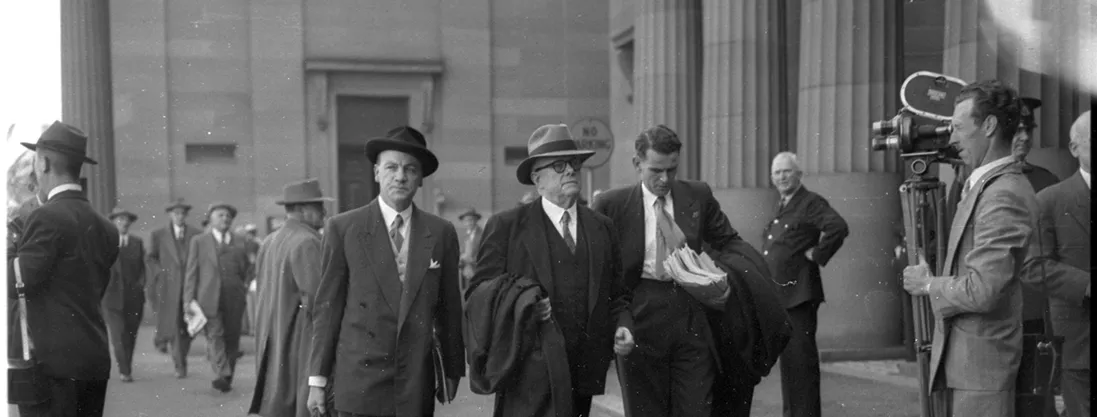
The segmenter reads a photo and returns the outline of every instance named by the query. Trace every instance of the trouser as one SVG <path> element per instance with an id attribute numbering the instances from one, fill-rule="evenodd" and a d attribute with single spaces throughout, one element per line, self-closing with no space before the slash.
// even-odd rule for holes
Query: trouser
<path id="1" fill-rule="evenodd" d="M 821 413 L 820 384 L 820 364 L 816 339 L 818 302 L 810 301 L 787 310 L 792 328 L 791 337 L 779 360 L 783 403 L 783 416 L 788 417 L 819 417 Z"/>
<path id="2" fill-rule="evenodd" d="M 1013 389 L 1002 391 L 987 391 L 961 390 L 948 388 L 946 398 L 950 417 L 957 417 L 977 416 L 982 417 L 1015 417 L 1015 399 L 1016 395 Z"/>
<path id="3" fill-rule="evenodd" d="M 703 308 L 685 291 L 671 283 L 642 279 L 633 292 L 634 336 L 636 347 L 627 355 L 618 357 L 618 373 L 621 380 L 626 414 L 632 417 L 656 416 L 667 417 L 710 416 L 712 411 L 712 389 L 717 365 L 709 344 L 708 323 Z"/>
<path id="4" fill-rule="evenodd" d="M 1091 416 L 1090 370 L 1088 369 L 1063 369 L 1061 385 L 1066 415 L 1071 417 L 1080 416 Z"/>
<path id="5" fill-rule="evenodd" d="M 137 333 L 141 323 L 143 312 L 143 305 L 137 305 L 122 311 L 106 309 L 103 312 L 115 358 L 121 375 L 132 375 L 132 361 Z"/>
<path id="6" fill-rule="evenodd" d="M 49 381 L 50 399 L 40 405 L 18 407 L 20 417 L 102 417 L 108 380 L 89 381 L 69 379 L 51 379 Z"/>
<path id="7" fill-rule="evenodd" d="M 713 404 L 712 417 L 746 417 L 750 415 L 755 385 L 749 382 L 736 380 L 734 377 L 730 377 L 723 375 L 718 375 L 715 380 L 713 387 Z M 724 371 L 737 372 L 734 370 L 726 370 Z"/>

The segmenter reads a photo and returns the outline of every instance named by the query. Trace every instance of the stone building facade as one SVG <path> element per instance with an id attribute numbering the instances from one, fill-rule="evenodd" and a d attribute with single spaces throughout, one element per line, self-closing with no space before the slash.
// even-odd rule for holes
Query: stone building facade
<path id="1" fill-rule="evenodd" d="M 973 81 L 995 77 L 1016 86 L 1022 95 L 1043 99 L 1031 160 L 1064 178 L 1078 169 L 1067 148 L 1069 127 L 1075 118 L 1090 107 L 1090 97 L 1055 75 L 1033 74 L 1020 68 L 980 0 L 865 1 L 855 0 L 610 0 L 610 40 L 614 69 L 611 73 L 610 117 L 618 152 L 611 165 L 611 185 L 633 184 L 636 176 L 626 156 L 638 130 L 662 122 L 676 130 L 686 143 L 680 176 L 707 181 L 715 188 L 724 210 L 745 239 L 759 247 L 763 225 L 772 218 L 777 196 L 769 181 L 769 164 L 774 154 L 788 149 L 799 154 L 806 187 L 825 196 L 850 224 L 851 236 L 822 273 L 827 300 L 820 310 L 818 339 L 824 358 L 874 358 L 907 356 L 904 301 L 893 250 L 899 243 L 898 227 L 902 224 L 898 191 L 905 170 L 895 154 L 870 151 L 870 122 L 893 117 L 899 107 L 899 87 L 908 74 L 924 69 Z M 1038 15 L 1057 24 L 1054 35 L 1061 50 L 1045 51 L 1054 59 L 1064 58 L 1079 27 L 1093 24 L 1082 11 L 1056 5 L 1045 5 Z M 952 172 L 940 172 L 947 185 Z"/>

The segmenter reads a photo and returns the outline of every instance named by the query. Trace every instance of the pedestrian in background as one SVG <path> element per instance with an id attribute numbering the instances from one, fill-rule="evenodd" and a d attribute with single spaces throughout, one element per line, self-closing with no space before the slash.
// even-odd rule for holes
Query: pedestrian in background
<path id="1" fill-rule="evenodd" d="M 21 143 L 35 152 L 34 171 L 38 182 L 37 195 L 40 206 L 26 216 L 22 232 L 8 249 L 8 294 L 17 295 L 16 263 L 26 296 L 26 311 L 32 358 L 36 361 L 48 387 L 48 399 L 36 405 L 19 405 L 19 416 L 38 416 L 69 417 L 102 416 L 111 365 L 107 332 L 101 309 L 101 300 L 110 280 L 110 269 L 118 258 L 120 237 L 117 228 L 91 207 L 79 182 L 82 165 L 98 163 L 87 156 L 87 136 L 75 127 L 55 121 L 39 138 L 37 144 Z"/>
<path id="2" fill-rule="evenodd" d="M 138 216 L 126 210 L 115 208 L 108 217 L 115 225 L 120 235 L 118 259 L 111 268 L 110 282 L 102 299 L 102 307 L 115 357 L 122 382 L 132 382 L 132 363 L 137 333 L 141 324 L 145 301 L 145 289 L 146 269 L 144 244 L 140 237 L 131 235 L 129 231 L 130 226 L 137 220 Z"/>
<path id="3" fill-rule="evenodd" d="M 474 208 L 470 208 L 469 210 L 461 214 L 458 219 L 463 223 L 465 235 L 462 241 L 460 268 L 462 277 L 461 287 L 463 292 L 467 287 L 475 271 L 475 265 L 483 233 L 483 230 L 479 223 L 481 216 Z"/>
<path id="4" fill-rule="evenodd" d="M 176 378 L 185 378 L 187 371 L 187 353 L 189 349 L 191 336 L 186 331 L 183 310 L 183 284 L 185 277 L 190 241 L 202 231 L 187 223 L 186 219 L 192 207 L 181 198 L 176 200 L 164 208 L 170 220 L 168 225 L 153 231 L 150 236 L 147 254 L 149 266 L 147 284 L 157 324 L 154 342 L 158 351 L 166 354 L 170 347 Z"/>
<path id="5" fill-rule="evenodd" d="M 321 276 L 321 237 L 317 230 L 323 227 L 326 214 L 324 203 L 334 200 L 323 196 L 316 178 L 286 184 L 282 200 L 275 202 L 285 208 L 286 220 L 282 228 L 266 237 L 260 246 L 256 261 L 256 282 L 258 287 L 258 319 L 255 323 L 257 376 L 255 389 L 248 412 L 266 417 L 309 417 L 307 406 L 308 387 L 306 383 L 309 348 L 312 334 L 312 303 Z"/>
<path id="6" fill-rule="evenodd" d="M 807 189 L 801 183 L 802 173 L 796 155 L 790 152 L 781 152 L 774 157 L 771 167 L 771 179 L 779 194 L 779 202 L 772 221 L 766 223 L 763 234 L 763 255 L 779 288 L 778 292 L 786 308 L 793 327 L 792 337 L 779 359 L 784 415 L 788 417 L 817 417 L 821 415 L 820 383 L 820 366 L 816 336 L 819 305 L 825 301 L 820 268 L 825 266 L 840 248 L 849 233 L 847 223 L 829 204 L 825 198 Z"/>

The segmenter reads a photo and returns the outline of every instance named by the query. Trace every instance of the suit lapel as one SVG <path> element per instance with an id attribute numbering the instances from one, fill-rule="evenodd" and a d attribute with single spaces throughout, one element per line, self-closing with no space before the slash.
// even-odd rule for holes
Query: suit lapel
<path id="1" fill-rule="evenodd" d="M 526 206 L 524 221 L 526 226 L 519 226 L 522 234 L 521 240 L 525 246 L 528 254 L 528 258 L 533 264 L 539 280 L 543 285 L 551 298 L 554 292 L 554 285 L 552 285 L 551 268 L 548 251 L 547 233 L 555 230 L 546 230 L 547 226 L 543 220 L 545 215 L 539 199 Z"/>
<path id="2" fill-rule="evenodd" d="M 1080 225 L 1088 236 L 1091 236 L 1091 190 L 1086 186 L 1085 182 L 1080 173 L 1077 173 L 1069 179 L 1073 189 L 1069 191 L 1075 195 L 1075 204 L 1068 212 Z"/>
<path id="3" fill-rule="evenodd" d="M 435 240 L 430 229 L 426 224 L 419 209 L 413 208 L 411 227 L 409 234 L 407 261 L 404 292 L 399 310 L 397 329 L 401 329 L 421 285 L 428 267 L 433 259 L 431 259 Z"/>
<path id="4" fill-rule="evenodd" d="M 692 243 L 697 242 L 696 224 L 699 219 L 699 212 L 697 209 L 698 201 L 693 197 L 685 183 L 679 181 L 675 181 L 672 187 L 672 192 L 671 196 L 674 204 L 674 219 L 679 228 L 682 232 L 688 245 L 695 251 L 699 251 L 700 247 L 693 247 Z"/>
<path id="5" fill-rule="evenodd" d="M 632 256 L 639 257 L 639 263 L 642 265 L 645 249 L 646 237 L 645 212 L 642 185 L 637 184 L 629 194 L 627 199 L 622 207 L 624 224 L 617 226 L 625 231 L 624 236 L 621 236 L 621 244 L 625 246 L 621 252 L 623 256 Z M 633 265 L 630 261 L 627 265 Z M 626 262 L 623 258 L 621 262 Z"/>
<path id="6" fill-rule="evenodd" d="M 592 313 L 597 303 L 600 286 L 603 275 L 599 268 L 605 261 L 603 257 L 606 242 L 603 241 L 601 233 L 593 233 L 597 231 L 597 224 L 594 222 L 591 210 L 582 206 L 577 207 L 578 218 L 577 231 L 583 236 L 588 257 L 588 285 L 589 289 L 588 300 L 588 316 Z"/>
<path id="7" fill-rule="evenodd" d="M 958 207 L 949 232 L 949 238 L 946 259 L 944 266 L 945 271 L 942 275 L 948 274 L 949 275 L 953 274 L 955 258 L 961 240 L 966 230 L 966 226 L 987 183 L 991 180 L 1011 169 L 1019 173 L 1019 168 L 1015 162 L 1009 162 L 994 169 L 982 176 L 965 198 L 961 200 Z"/>
<path id="8" fill-rule="evenodd" d="M 392 311 L 399 312 L 400 296 L 401 287 L 395 262 L 395 256 L 392 250 L 392 245 L 385 228 L 378 200 L 376 199 L 366 208 L 357 233 L 362 252 L 367 262 L 367 268 L 381 289 L 382 295 Z"/>

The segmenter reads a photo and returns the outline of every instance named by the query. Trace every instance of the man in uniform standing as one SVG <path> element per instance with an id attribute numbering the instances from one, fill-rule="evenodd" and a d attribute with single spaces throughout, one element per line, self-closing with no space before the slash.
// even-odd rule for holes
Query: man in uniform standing
<path id="1" fill-rule="evenodd" d="M 102 300 L 102 306 L 121 380 L 125 382 L 132 382 L 132 361 L 137 333 L 141 323 L 145 301 L 144 289 L 146 268 L 144 243 L 139 237 L 130 235 L 129 228 L 138 217 L 131 212 L 116 207 L 108 218 L 114 222 L 120 235 L 118 259 L 112 267 L 110 281 Z"/>
<path id="2" fill-rule="evenodd" d="M 284 188 L 284 198 L 276 203 L 285 207 L 286 219 L 283 227 L 268 236 L 260 246 L 256 262 L 256 279 L 252 282 L 258 282 L 258 317 L 255 328 L 258 371 L 255 392 L 248 412 L 266 417 L 309 417 L 309 412 L 306 406 L 308 387 L 305 383 L 309 345 L 312 334 L 312 301 L 319 283 L 321 270 L 321 237 L 318 231 L 323 225 L 326 213 L 324 203 L 334 200 L 322 195 L 318 181 L 314 178 L 287 184 Z"/>
<path id="3" fill-rule="evenodd" d="M 149 276 L 147 284 L 150 289 L 150 298 L 153 304 L 153 311 L 156 315 L 157 328 L 154 340 L 159 351 L 166 353 L 170 347 L 176 378 L 185 378 L 187 370 L 186 353 L 183 349 L 185 345 L 189 351 L 190 339 L 184 322 L 182 293 L 190 240 L 199 234 L 201 230 L 186 223 L 186 218 L 192 206 L 186 203 L 181 198 L 164 208 L 171 220 L 165 227 L 152 231 L 147 255 L 149 265 L 148 272 Z"/>

